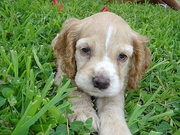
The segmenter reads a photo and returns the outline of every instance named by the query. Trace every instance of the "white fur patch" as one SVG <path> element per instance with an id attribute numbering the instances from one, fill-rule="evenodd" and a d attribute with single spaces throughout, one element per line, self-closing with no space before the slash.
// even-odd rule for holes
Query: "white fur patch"
<path id="1" fill-rule="evenodd" d="M 105 93 L 105 91 L 101 92 L 107 95 L 105 96 L 109 96 L 117 94 L 119 91 L 120 90 L 122 89 L 123 85 L 123 83 L 122 85 L 120 80 L 119 82 L 119 76 L 118 76 L 114 66 L 113 64 L 107 56 L 104 56 L 103 60 L 97 64 L 97 66 L 95 68 L 95 75 L 98 76 L 102 77 L 107 78 L 110 80 L 110 85 Z"/>
<path id="2" fill-rule="evenodd" d="M 96 69 L 95 67 L 95 71 L 96 75 L 101 75 L 99 76 L 104 75 L 106 75 L 103 77 L 109 77 L 113 75 L 114 74 L 116 74 L 116 70 L 115 72 L 114 66 L 110 61 L 110 59 L 106 56 L 104 56 L 103 60 L 97 64 Z"/>
<path id="3" fill-rule="evenodd" d="M 127 55 L 132 56 L 133 52 L 133 46 L 129 45 L 126 45 L 123 49 L 123 53 L 124 51 Z"/>
<path id="4" fill-rule="evenodd" d="M 112 26 L 109 26 L 107 34 L 106 41 L 105 46 L 106 44 L 106 49 L 107 51 L 110 41 L 110 39 L 114 29 Z"/>

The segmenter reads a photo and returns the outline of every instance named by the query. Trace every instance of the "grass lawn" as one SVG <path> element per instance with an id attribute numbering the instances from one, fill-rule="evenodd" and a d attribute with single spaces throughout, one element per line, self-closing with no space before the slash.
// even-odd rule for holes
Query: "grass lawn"
<path id="1" fill-rule="evenodd" d="M 68 123 L 66 116 L 67 113 L 73 113 L 70 109 L 71 105 L 67 100 L 69 93 L 75 88 L 71 88 L 70 81 L 65 78 L 62 78 L 61 85 L 57 87 L 53 83 L 55 68 L 54 58 L 52 49 L 50 45 L 52 40 L 61 29 L 63 23 L 67 18 L 74 17 L 81 19 L 101 11 L 103 6 L 107 6 L 110 11 L 120 15 L 135 31 L 150 38 L 148 45 L 152 53 L 152 62 L 150 67 L 143 79 L 138 90 L 132 91 L 127 91 L 125 94 L 126 101 L 125 106 L 128 125 L 133 135 L 180 135 L 180 11 L 175 11 L 171 9 L 166 9 L 157 5 L 155 6 L 148 4 L 141 5 L 133 4 L 106 3 L 101 0 L 60 0 L 64 10 L 60 11 L 50 0 L 1 0 L 0 3 L 0 134 L 5 135 L 31 135 L 35 134 L 42 135 L 56 135 L 77 134 L 81 135 L 88 134 L 93 134 L 91 124 L 92 120 L 88 119 L 85 123 L 77 122 Z"/>

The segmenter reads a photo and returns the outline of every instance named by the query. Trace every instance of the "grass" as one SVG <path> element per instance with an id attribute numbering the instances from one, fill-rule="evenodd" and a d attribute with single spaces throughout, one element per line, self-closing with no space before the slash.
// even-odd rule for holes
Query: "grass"
<path id="1" fill-rule="evenodd" d="M 0 3 L 0 134 L 5 135 L 11 134 L 15 135 L 28 134 L 52 134 L 88 134 L 92 131 L 91 124 L 92 120 L 90 118 L 84 123 L 78 121 L 76 122 L 68 123 L 66 113 L 73 113 L 70 109 L 71 105 L 67 100 L 68 94 L 75 88 L 71 88 L 70 80 L 63 78 L 59 87 L 55 86 L 53 83 L 55 65 L 54 61 L 53 52 L 50 43 L 57 33 L 61 30 L 62 24 L 68 17 L 75 17 L 80 19 L 99 12 L 105 4 L 111 11 L 123 17 L 134 30 L 150 38 L 148 45 L 152 53 L 152 61 L 151 66 L 144 77 L 138 90 L 132 91 L 127 91 L 125 94 L 126 101 L 125 106 L 128 125 L 133 135 L 180 135 L 180 42 L 180 13 L 170 9 L 166 9 L 157 5 L 155 6 L 147 4 L 142 5 L 132 4 L 107 3 L 100 0 L 94 1 L 90 0 L 86 1 L 80 0 L 62 0 L 61 3 L 65 8 L 61 11 L 53 5 L 50 0 L 33 1 L 29 0 L 14 1 L 10 0 L 1 0 Z"/>

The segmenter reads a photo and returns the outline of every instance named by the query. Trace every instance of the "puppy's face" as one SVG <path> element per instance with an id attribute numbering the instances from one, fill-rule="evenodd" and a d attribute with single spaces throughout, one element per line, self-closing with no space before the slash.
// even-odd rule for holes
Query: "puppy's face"
<path id="1" fill-rule="evenodd" d="M 94 24 L 92 26 L 91 24 L 84 29 L 83 30 L 76 44 L 75 58 L 76 60 L 77 70 L 75 78 L 75 81 L 78 87 L 79 87 L 84 91 L 94 96 L 101 97 L 108 96 L 112 96 L 118 94 L 122 90 L 123 90 L 127 81 L 127 77 L 131 60 L 132 55 L 133 53 L 133 49 L 131 35 L 127 34 L 131 31 L 128 26 L 117 23 L 110 23 L 100 26 L 97 25 L 102 23 L 100 22 L 90 22 Z M 126 26 L 128 28 L 122 28 Z"/>
<path id="2" fill-rule="evenodd" d="M 71 66 L 73 70 L 76 69 L 72 75 L 69 74 L 69 78 L 74 78 L 76 84 L 80 89 L 89 94 L 93 96 L 100 97 L 104 97 L 113 96 L 124 90 L 127 84 L 129 88 L 134 88 L 140 79 L 143 73 L 149 65 L 150 59 L 150 55 L 149 51 L 145 45 L 147 40 L 132 30 L 126 22 L 120 17 L 112 13 L 99 13 L 87 18 L 80 20 L 73 19 L 74 27 L 72 23 L 68 22 L 65 27 L 69 30 L 60 33 L 57 38 L 55 38 L 54 42 L 58 42 L 54 45 L 57 57 L 59 52 L 56 50 L 61 49 L 63 45 L 72 47 L 74 51 L 74 56 L 70 61 L 75 66 Z M 67 59 L 61 62 L 61 70 L 66 74 L 72 70 L 68 70 L 68 66 Z M 65 49 L 59 57 L 67 57 L 72 54 L 64 56 L 62 54 L 67 52 L 71 49 Z M 63 44 L 60 48 L 58 44 Z M 71 37 L 72 41 L 68 41 Z M 147 59 L 147 62 L 144 60 Z M 64 70 L 62 68 L 65 67 Z"/>

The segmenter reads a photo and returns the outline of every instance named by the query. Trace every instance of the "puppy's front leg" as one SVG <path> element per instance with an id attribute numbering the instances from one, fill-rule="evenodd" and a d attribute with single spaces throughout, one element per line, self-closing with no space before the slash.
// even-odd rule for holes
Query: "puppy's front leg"
<path id="1" fill-rule="evenodd" d="M 97 103 L 98 110 L 100 122 L 99 135 L 131 135 L 131 132 L 130 132 L 125 120 L 124 113 L 124 96 L 123 92 L 118 95 L 114 97 L 98 98 Z"/>
<path id="2" fill-rule="evenodd" d="M 74 91 L 70 94 L 72 95 L 76 95 L 80 96 L 77 98 L 70 98 L 69 100 L 72 104 L 72 110 L 75 112 L 72 114 L 68 115 L 68 120 L 69 118 L 70 122 L 77 120 L 79 120 L 85 122 L 87 119 L 92 117 L 93 121 L 92 125 L 95 131 L 98 131 L 99 125 L 99 119 L 96 113 L 96 112 L 93 107 L 93 104 L 89 96 L 85 93 L 78 91 Z"/>

